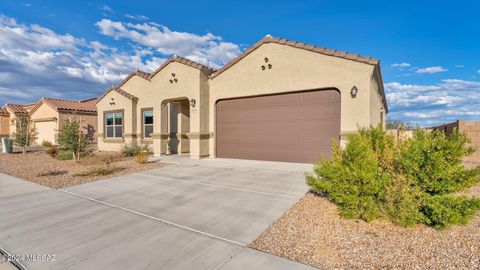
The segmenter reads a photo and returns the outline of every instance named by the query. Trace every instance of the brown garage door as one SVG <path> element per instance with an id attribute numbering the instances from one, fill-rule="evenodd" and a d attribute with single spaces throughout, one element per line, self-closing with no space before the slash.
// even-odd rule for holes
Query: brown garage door
<path id="1" fill-rule="evenodd" d="M 233 99 L 219 101 L 216 105 L 216 145 L 217 157 L 296 162 L 312 162 L 318 160 L 320 156 L 331 158 L 331 145 L 332 139 L 338 140 L 340 131 L 340 93 L 335 90 L 319 90 L 315 91 L 302 92 L 274 95 Z"/>

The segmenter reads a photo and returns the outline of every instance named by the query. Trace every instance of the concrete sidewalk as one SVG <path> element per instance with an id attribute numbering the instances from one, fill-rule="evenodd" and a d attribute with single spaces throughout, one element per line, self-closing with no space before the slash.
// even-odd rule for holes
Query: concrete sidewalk
<path id="1" fill-rule="evenodd" d="M 288 184 L 288 180 L 278 180 L 278 185 L 283 186 L 284 193 L 266 193 L 265 184 L 249 185 L 247 179 L 251 177 L 251 173 L 258 174 L 257 179 L 267 178 L 264 182 L 273 186 L 277 185 L 266 173 L 278 178 L 275 166 L 261 171 L 262 163 L 257 167 L 243 163 L 234 167 L 235 172 L 244 172 L 244 176 L 232 181 L 224 175 L 224 183 L 219 183 L 215 174 L 222 175 L 233 164 L 220 162 L 205 161 L 198 164 L 180 164 L 139 174 L 95 182 L 69 188 L 64 191 L 44 187 L 0 173 L 0 247 L 13 254 L 55 254 L 55 262 L 22 261 L 28 269 L 314 269 L 307 266 L 245 247 L 273 222 L 300 197 L 305 193 L 307 187 L 298 188 L 305 183 Z M 288 175 L 297 182 L 303 168 L 294 166 L 288 169 L 283 166 L 283 175 Z"/>

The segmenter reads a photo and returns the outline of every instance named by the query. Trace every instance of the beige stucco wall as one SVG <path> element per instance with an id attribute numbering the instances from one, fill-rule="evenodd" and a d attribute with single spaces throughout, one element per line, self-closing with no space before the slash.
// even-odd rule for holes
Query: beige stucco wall
<path id="1" fill-rule="evenodd" d="M 108 110 L 125 109 L 125 135 L 129 133 L 141 143 L 141 109 L 152 107 L 154 112 L 154 130 L 152 147 L 156 155 L 165 153 L 168 130 L 168 112 L 171 108 L 165 104 L 169 101 L 183 99 L 196 99 L 195 108 L 190 107 L 190 121 L 189 125 L 190 151 L 191 156 L 196 157 L 209 155 L 215 157 L 215 105 L 218 100 L 231 98 L 316 89 L 337 88 L 341 94 L 341 134 L 353 132 L 358 128 L 380 123 L 380 112 L 383 107 L 382 98 L 378 90 L 380 80 L 375 74 L 373 65 L 358 62 L 273 43 L 265 43 L 231 67 L 216 77 L 210 78 L 199 70 L 184 64 L 173 62 L 167 65 L 149 81 L 135 75 L 120 88 L 137 97 L 136 103 L 112 91 L 97 103 L 99 114 L 98 134 L 103 134 L 103 112 Z M 124 141 L 114 140 L 107 143 L 100 138 L 98 148 L 106 150 L 120 149 Z M 354 85 L 359 89 L 356 98 L 351 98 L 350 91 Z M 261 70 L 261 66 L 272 64 L 272 69 Z M 116 102 L 115 106 L 109 105 L 113 96 Z M 170 83 L 175 77 L 179 82 Z M 266 56 L 270 61 L 265 63 Z"/>
<path id="2" fill-rule="evenodd" d="M 31 113 L 31 120 L 33 121 L 38 133 L 36 143 L 40 144 L 43 140 L 47 140 L 53 143 L 57 143 L 56 139 L 59 131 L 63 125 L 65 121 L 73 117 L 81 119 L 82 123 L 82 130 L 90 141 L 95 141 L 97 128 L 97 113 L 82 113 L 78 112 L 74 113 L 69 111 L 57 111 L 48 105 L 44 103 Z"/>
<path id="3" fill-rule="evenodd" d="M 97 124 L 98 118 L 96 113 L 77 113 L 79 112 L 74 113 L 67 111 L 59 111 L 58 129 L 62 129 L 61 128 L 67 119 L 73 118 L 77 118 L 77 120 L 81 121 L 82 132 L 86 135 L 88 140 L 91 142 L 96 142 L 97 136 Z"/>
<path id="4" fill-rule="evenodd" d="M 343 135 L 355 131 L 359 127 L 369 126 L 372 122 L 371 115 L 373 111 L 369 109 L 371 104 L 372 78 L 374 66 L 345 59 L 321 54 L 274 43 L 263 44 L 236 64 L 210 81 L 210 133 L 215 131 L 215 104 L 218 100 L 228 98 L 314 89 L 335 88 L 341 92 L 341 131 Z M 359 89 L 356 98 L 351 98 L 350 91 L 354 84 Z M 210 142 L 210 154 L 214 156 L 215 150 L 214 137 Z M 272 69 L 261 70 L 261 65 L 272 64 Z M 265 58 L 270 60 L 265 64 Z"/>
<path id="5" fill-rule="evenodd" d="M 33 111 L 30 117 L 33 122 L 37 132 L 37 138 L 35 143 L 40 144 L 44 140 L 48 141 L 52 143 L 56 143 L 56 135 L 58 132 L 59 127 L 58 122 L 59 117 L 58 112 L 49 106 L 44 103 L 38 107 L 35 111 Z"/>
<path id="6" fill-rule="evenodd" d="M 10 135 L 10 116 L 8 115 L 0 115 L 0 137 L 6 137 Z"/>
<path id="7" fill-rule="evenodd" d="M 370 101 L 370 125 L 376 126 L 380 123 L 382 123 L 384 128 L 386 127 L 386 120 L 385 116 L 386 114 L 386 110 L 384 107 L 383 100 L 380 90 L 380 85 L 381 81 L 379 77 L 378 73 L 375 69 L 371 77 Z"/>
<path id="8" fill-rule="evenodd" d="M 124 144 L 125 143 L 129 143 L 133 140 L 132 136 L 132 132 L 137 123 L 134 121 L 136 118 L 136 102 L 129 99 L 114 91 L 111 91 L 102 99 L 97 103 L 97 109 L 98 113 L 97 120 L 98 125 L 97 128 L 98 146 L 100 150 L 109 151 L 120 151 Z M 104 112 L 112 110 L 124 110 L 124 129 L 123 133 L 125 138 L 120 138 L 110 139 L 104 138 Z"/>
<path id="9" fill-rule="evenodd" d="M 140 144 L 146 143 L 150 144 L 150 140 L 144 140 L 140 137 L 142 132 L 141 127 L 142 116 L 141 109 L 146 108 L 153 108 L 154 116 L 154 129 L 153 138 L 158 138 L 157 142 L 153 142 L 152 147 L 156 154 L 166 153 L 166 144 L 161 142 L 159 138 L 168 133 L 164 126 L 163 132 L 160 124 L 162 105 L 169 101 L 185 100 L 196 99 L 196 104 L 195 108 L 190 108 L 189 117 L 190 115 L 189 132 L 194 137 L 202 132 L 208 132 L 208 119 L 206 124 L 199 120 L 201 117 L 208 118 L 208 88 L 207 77 L 198 69 L 176 62 L 172 62 L 166 66 L 149 81 L 138 76 L 134 76 L 124 84 L 120 88 L 133 95 L 138 98 L 138 102 L 135 103 L 113 91 L 108 94 L 101 100 L 97 104 L 99 115 L 98 121 L 99 125 L 99 133 L 103 134 L 103 111 L 119 109 L 125 108 L 125 135 L 132 134 L 133 140 Z M 190 142 L 190 154 L 198 157 L 208 155 L 208 141 L 191 139 Z M 121 149 L 124 141 L 103 139 L 99 141 L 99 149 L 108 150 L 112 150 Z M 118 102 L 113 106 L 109 104 L 113 96 L 117 102 L 120 98 L 123 102 Z M 177 82 L 170 83 L 171 79 L 177 79 Z M 204 141 L 201 147 L 200 141 Z M 164 118 L 164 123 L 168 120 Z M 175 77 L 171 76 L 174 72 Z"/>

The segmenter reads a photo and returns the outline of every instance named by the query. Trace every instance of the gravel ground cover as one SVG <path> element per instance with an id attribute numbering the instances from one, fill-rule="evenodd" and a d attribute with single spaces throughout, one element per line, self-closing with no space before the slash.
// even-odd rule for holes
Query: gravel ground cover
<path id="1" fill-rule="evenodd" d="M 463 226 L 454 226 L 447 230 L 440 231 L 421 225 L 409 228 L 394 225 L 387 221 L 375 221 L 368 223 L 358 220 L 349 220 L 341 218 L 338 213 L 336 206 L 323 197 L 308 193 L 275 223 L 250 245 L 253 248 L 269 253 L 324 269 L 480 269 L 480 214 L 471 220 L 470 224 Z M 466 193 L 475 196 L 480 196 L 480 184 L 471 189 Z"/>
<path id="2" fill-rule="evenodd" d="M 51 157 L 42 151 L 33 151 L 24 156 L 20 153 L 6 154 L 0 154 L 0 172 L 53 188 L 61 188 L 116 176 L 128 174 L 145 170 L 162 167 L 169 164 L 161 162 L 151 162 L 144 164 L 139 164 L 134 161 L 134 158 L 128 157 L 123 157 L 120 153 L 112 152 L 98 152 L 90 156 L 81 159 L 78 164 L 70 160 L 65 161 L 61 161 Z M 89 173 L 93 170 L 101 170 L 109 167 L 114 172 L 107 175 L 93 175 Z M 108 160 L 110 165 L 105 162 Z"/>

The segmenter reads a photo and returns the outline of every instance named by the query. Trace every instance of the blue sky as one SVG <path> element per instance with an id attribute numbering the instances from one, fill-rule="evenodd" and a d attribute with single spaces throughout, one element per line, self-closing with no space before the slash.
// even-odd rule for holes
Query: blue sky
<path id="1" fill-rule="evenodd" d="M 426 126 L 464 119 L 480 119 L 480 22 L 478 18 L 480 1 L 229 1 L 30 1 L 2 0 L 0 4 L 0 104 L 32 102 L 44 96 L 78 99 L 96 96 L 135 69 L 151 71 L 172 55 L 177 54 L 218 68 L 267 34 L 334 49 L 380 58 L 390 111 L 389 118 Z"/>

